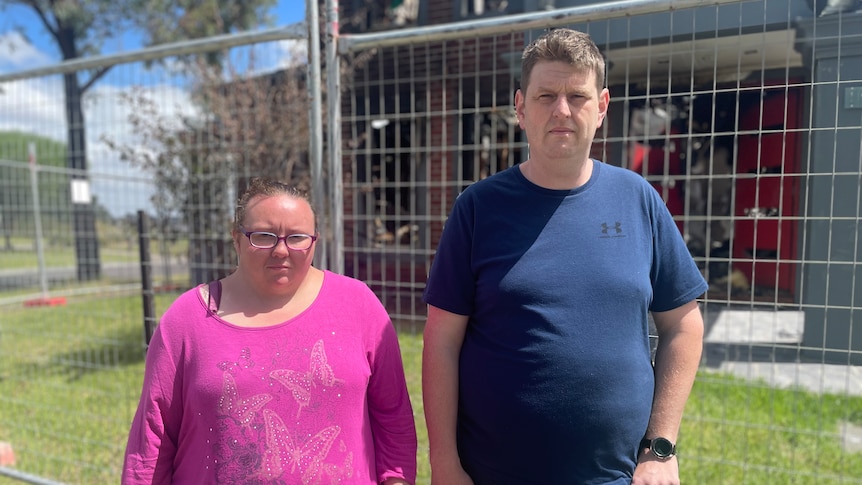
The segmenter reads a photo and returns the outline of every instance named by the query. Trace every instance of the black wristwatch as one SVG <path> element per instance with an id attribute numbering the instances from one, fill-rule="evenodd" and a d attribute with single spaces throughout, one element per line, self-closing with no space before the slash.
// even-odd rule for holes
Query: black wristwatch
<path id="1" fill-rule="evenodd" d="M 657 437 L 652 439 L 643 438 L 640 443 L 640 449 L 649 449 L 658 459 L 668 459 L 676 454 L 676 445 L 667 439 L 662 437 Z"/>

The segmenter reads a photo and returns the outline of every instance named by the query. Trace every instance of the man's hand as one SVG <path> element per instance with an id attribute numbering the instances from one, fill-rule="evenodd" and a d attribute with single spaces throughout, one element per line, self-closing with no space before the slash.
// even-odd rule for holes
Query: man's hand
<path id="1" fill-rule="evenodd" d="M 392 477 L 394 478 L 389 478 L 382 482 L 382 485 L 412 485 L 411 483 L 403 479 L 399 478 L 396 478 Z"/>
<path id="2" fill-rule="evenodd" d="M 642 452 L 639 457 L 638 463 L 632 481 L 632 485 L 680 485 L 679 470 L 677 458 L 673 456 L 667 459 L 660 459 L 656 457 L 649 452 Z"/>
<path id="3" fill-rule="evenodd" d="M 473 481 L 460 465 L 456 465 L 454 466 L 444 467 L 440 466 L 433 468 L 431 484 L 434 485 L 474 485 Z"/>

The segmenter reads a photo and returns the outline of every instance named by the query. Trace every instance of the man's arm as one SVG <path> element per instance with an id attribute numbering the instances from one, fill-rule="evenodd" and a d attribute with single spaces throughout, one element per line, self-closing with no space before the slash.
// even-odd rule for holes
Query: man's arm
<path id="1" fill-rule="evenodd" d="M 653 313 L 658 336 L 658 343 L 655 359 L 655 392 L 650 419 L 645 438 L 663 437 L 676 442 L 685 405 L 691 391 L 700 361 L 703 344 L 703 320 L 696 301 L 692 301 L 673 310 Z M 679 483 L 678 463 L 676 457 L 662 461 L 650 453 L 639 450 L 638 464 L 632 483 L 636 485 Z"/>
<path id="2" fill-rule="evenodd" d="M 467 316 L 450 313 L 428 304 L 428 314 L 424 332 L 424 342 L 422 372 L 422 380 L 424 411 L 428 433 L 433 484 L 452 485 L 473 484 L 461 466 L 456 443 L 456 425 L 458 409 L 459 367 L 459 358 L 468 320 Z"/>

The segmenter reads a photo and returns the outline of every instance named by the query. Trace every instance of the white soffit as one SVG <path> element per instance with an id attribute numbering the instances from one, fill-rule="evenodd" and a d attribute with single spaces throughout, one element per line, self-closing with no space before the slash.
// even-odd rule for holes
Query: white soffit
<path id="1" fill-rule="evenodd" d="M 604 50 L 608 61 L 608 85 L 653 82 L 670 78 L 675 82 L 700 84 L 713 81 L 726 82 L 743 80 L 752 72 L 776 69 L 787 69 L 802 66 L 802 56 L 794 50 L 795 30 L 780 30 L 723 37 Z"/>

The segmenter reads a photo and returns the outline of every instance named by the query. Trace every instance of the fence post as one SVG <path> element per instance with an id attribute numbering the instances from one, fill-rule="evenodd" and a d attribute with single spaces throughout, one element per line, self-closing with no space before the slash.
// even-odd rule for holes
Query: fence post
<path id="1" fill-rule="evenodd" d="M 318 2 L 309 0 L 306 4 L 306 13 L 308 29 L 308 72 L 309 120 L 309 161 L 312 179 L 312 202 L 318 215 L 319 222 L 324 227 L 316 228 L 326 242 L 325 251 L 315 251 L 315 265 L 325 270 L 330 267 L 328 258 L 330 249 L 329 240 L 330 235 L 327 229 L 332 226 L 326 212 L 326 196 L 323 185 L 322 154 L 322 127 L 321 88 L 319 22 Z"/>
<path id="2" fill-rule="evenodd" d="M 28 161 L 29 165 L 33 204 L 36 245 L 41 293 L 42 298 L 47 298 L 48 292 L 47 278 L 44 257 L 43 236 L 41 218 L 40 196 L 38 186 L 38 169 L 36 161 L 36 152 L 35 143 L 31 142 L 28 145 Z"/>
<path id="3" fill-rule="evenodd" d="M 340 20 L 337 0 L 327 0 L 326 4 L 327 10 L 326 18 L 327 22 L 326 43 L 327 92 L 326 92 L 329 126 L 327 134 L 328 138 L 328 159 L 330 190 L 330 227 L 332 231 L 330 269 L 339 274 L 343 274 L 345 270 L 344 257 L 343 184 L 341 139 L 341 84 L 340 80 L 341 72 L 340 56 L 337 51 L 337 43 L 339 38 Z"/>
<path id="4" fill-rule="evenodd" d="M 28 307 L 65 305 L 66 301 L 65 297 L 60 297 L 50 298 L 48 295 L 48 284 L 47 271 L 45 263 L 43 233 L 41 221 L 41 216 L 40 195 L 38 187 L 38 176 L 39 168 L 36 162 L 36 150 L 35 143 L 31 142 L 28 145 L 28 158 L 33 205 L 35 232 L 35 237 L 38 265 L 38 271 L 40 283 L 41 297 L 25 300 L 24 305 Z"/>
<path id="5" fill-rule="evenodd" d="M 142 210 L 138 210 L 138 224 L 140 267 L 142 287 L 143 319 L 145 343 L 148 346 L 152 337 L 156 322 L 154 302 L 154 292 L 152 278 L 152 264 L 149 245 L 150 240 L 148 219 L 146 213 Z"/>

